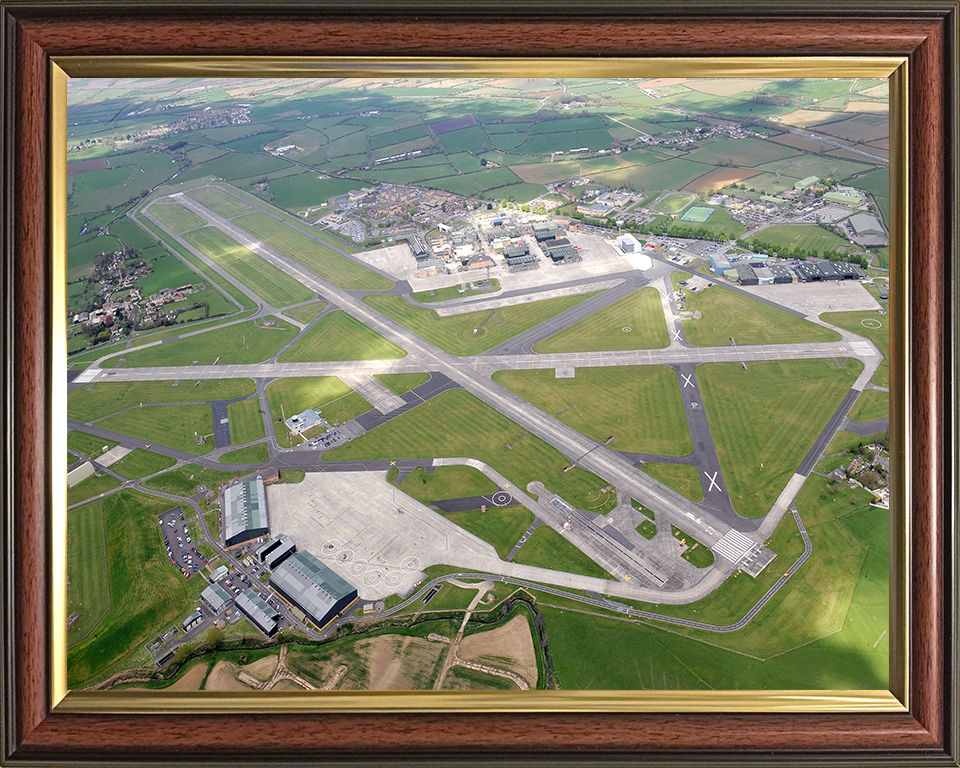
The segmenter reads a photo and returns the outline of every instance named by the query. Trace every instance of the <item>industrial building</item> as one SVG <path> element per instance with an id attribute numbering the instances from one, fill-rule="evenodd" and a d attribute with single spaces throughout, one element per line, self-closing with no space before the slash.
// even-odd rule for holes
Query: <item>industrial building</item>
<path id="1" fill-rule="evenodd" d="M 227 547 L 234 546 L 268 534 L 268 527 L 265 488 L 260 477 L 253 480 L 244 481 L 228 486 L 224 492 L 223 516 L 224 520 L 224 539 Z"/>
<path id="2" fill-rule="evenodd" d="M 841 192 L 826 192 L 823 197 L 826 201 L 852 207 L 856 207 L 862 204 L 862 200 L 858 195 Z"/>
<path id="3" fill-rule="evenodd" d="M 862 279 L 866 277 L 865 273 L 857 266 L 844 262 L 837 262 L 835 266 L 840 274 L 841 279 Z"/>
<path id="4" fill-rule="evenodd" d="M 236 606 L 255 626 L 268 636 L 272 636 L 276 632 L 279 619 L 279 612 L 273 608 L 259 595 L 251 588 L 243 591 L 236 597 Z"/>
<path id="5" fill-rule="evenodd" d="M 358 598 L 357 590 L 310 553 L 304 550 L 289 557 L 270 576 L 270 586 L 286 600 L 299 609 L 318 627 L 323 627 L 338 614 Z"/>
<path id="6" fill-rule="evenodd" d="M 621 234 L 617 239 L 617 244 L 624 253 L 630 253 L 637 252 L 641 249 L 641 245 L 632 234 Z"/>
<path id="7" fill-rule="evenodd" d="M 810 176 L 798 181 L 794 185 L 794 190 L 801 190 L 806 189 L 815 185 L 819 181 L 819 177 L 814 176 Z"/>
<path id="8" fill-rule="evenodd" d="M 842 279 L 840 273 L 832 262 L 819 262 L 818 266 L 823 276 L 822 280 L 829 281 L 834 281 Z"/>
<path id="9" fill-rule="evenodd" d="M 819 282 L 824 280 L 824 276 L 817 263 L 809 262 L 801 262 L 796 267 L 796 273 L 800 282 Z"/>
<path id="10" fill-rule="evenodd" d="M 711 269 L 717 276 L 721 277 L 725 276 L 728 271 L 732 271 L 733 267 L 729 259 L 724 254 L 717 254 L 710 257 L 710 265 Z"/>
<path id="11" fill-rule="evenodd" d="M 264 563 L 269 569 L 273 570 L 283 562 L 288 557 L 296 552 L 296 546 L 293 540 L 284 534 L 283 534 L 269 540 L 256 550 L 256 556 L 259 562 Z"/>
<path id="12" fill-rule="evenodd" d="M 562 234 L 559 228 L 552 222 L 545 223 L 538 223 L 533 225 L 533 229 L 535 237 L 538 242 L 555 239 Z"/>
<path id="13" fill-rule="evenodd" d="M 209 579 L 211 583 L 217 583 L 227 575 L 228 569 L 225 565 L 221 565 L 212 571 Z"/>
<path id="14" fill-rule="evenodd" d="M 765 265 L 753 264 L 752 266 L 757 279 L 757 285 L 770 285 L 774 284 L 774 275 L 771 269 Z"/>
<path id="15" fill-rule="evenodd" d="M 201 599 L 217 614 L 232 601 L 234 596 L 218 584 L 212 584 L 201 593 Z"/>
<path id="16" fill-rule="evenodd" d="M 773 274 L 773 284 L 788 284 L 794 281 L 793 273 L 790 270 L 786 265 L 779 263 L 769 263 L 767 266 Z"/>
<path id="17" fill-rule="evenodd" d="M 202 622 L 202 613 L 198 608 L 182 622 L 182 628 L 184 632 L 187 632 Z"/>
<path id="18" fill-rule="evenodd" d="M 738 262 L 735 266 L 738 281 L 742 285 L 747 286 L 758 285 L 759 281 L 753 268 L 747 262 Z"/>
<path id="19" fill-rule="evenodd" d="M 873 216 L 863 213 L 859 213 L 850 217 L 849 222 L 855 233 L 859 237 L 883 237 L 885 233 L 879 221 Z"/>

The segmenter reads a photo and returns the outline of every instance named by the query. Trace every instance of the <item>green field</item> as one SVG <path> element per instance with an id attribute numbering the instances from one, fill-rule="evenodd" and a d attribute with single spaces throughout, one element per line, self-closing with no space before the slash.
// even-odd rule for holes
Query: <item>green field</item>
<path id="1" fill-rule="evenodd" d="M 231 443 L 235 445 L 240 445 L 260 439 L 266 436 L 259 398 L 251 398 L 229 404 L 227 408 Z"/>
<path id="2" fill-rule="evenodd" d="M 553 570 L 605 579 L 614 579 L 609 573 L 580 550 L 549 526 L 545 525 L 535 529 L 513 559 L 515 563 L 545 568 Z"/>
<path id="3" fill-rule="evenodd" d="M 397 395 L 401 395 L 427 382 L 430 378 L 430 374 L 424 373 L 410 373 L 408 374 L 375 374 L 374 378 L 378 380 L 386 386 Z"/>
<path id="4" fill-rule="evenodd" d="M 649 520 L 645 520 L 638 526 L 636 526 L 635 530 L 647 539 L 651 539 L 656 535 L 657 531 L 655 523 Z"/>
<path id="5" fill-rule="evenodd" d="M 702 501 L 704 495 L 699 470 L 696 466 L 680 464 L 675 464 L 660 462 L 647 462 L 641 468 L 645 473 L 694 502 Z"/>
<path id="6" fill-rule="evenodd" d="M 768 227 L 744 238 L 748 244 L 755 241 L 771 245 L 777 248 L 796 249 L 808 254 L 817 253 L 821 255 L 829 251 L 836 251 L 845 252 L 850 244 L 846 240 L 816 225 L 799 224 L 801 225 L 777 225 Z"/>
<path id="7" fill-rule="evenodd" d="M 70 688 L 80 688 L 101 680 L 119 669 L 150 665 L 151 660 L 142 647 L 149 639 L 181 618 L 206 585 L 201 577 L 187 580 L 167 561 L 162 538 L 157 529 L 157 515 L 172 506 L 169 500 L 155 498 L 130 490 L 122 490 L 102 500 L 104 531 L 99 542 L 94 535 L 84 542 L 93 549 L 87 553 L 78 546 L 70 549 L 68 556 L 68 572 L 72 561 L 101 557 L 105 545 L 108 578 L 109 612 L 92 635 L 70 647 L 67 662 L 67 683 Z M 72 566 L 75 573 L 78 566 L 75 561 Z"/>
<path id="8" fill-rule="evenodd" d="M 297 342 L 278 358 L 278 362 L 317 362 L 321 361 L 398 359 L 406 356 L 406 352 L 342 310 L 332 310 L 302 335 Z"/>
<path id="9" fill-rule="evenodd" d="M 438 500 L 493 494 L 499 486 L 472 466 L 439 466 L 429 472 L 420 466 L 409 473 L 399 485 L 400 490 L 425 504 Z"/>
<path id="10" fill-rule="evenodd" d="M 889 387 L 890 382 L 889 376 L 890 336 L 889 316 L 879 316 L 873 311 L 856 311 L 854 312 L 834 312 L 821 314 L 820 319 L 827 323 L 842 328 L 872 341 L 884 358 L 877 370 L 871 378 L 871 382 L 879 386 Z M 868 326 L 862 325 L 865 320 Z M 881 327 L 875 328 L 878 323 Z"/>
<path id="11" fill-rule="evenodd" d="M 158 202 L 148 208 L 147 214 L 154 217 L 161 224 L 173 232 L 179 233 L 205 226 L 208 222 L 179 203 L 166 203 Z"/>
<path id="12" fill-rule="evenodd" d="M 531 303 L 498 308 L 495 312 L 483 311 L 445 317 L 440 317 L 435 311 L 409 304 L 400 295 L 370 295 L 363 298 L 364 302 L 442 349 L 454 355 L 467 356 L 482 353 L 582 302 L 595 294 L 589 293 L 580 295 L 561 297 Z M 475 328 L 480 328 L 479 332 L 474 333 Z"/>
<path id="13" fill-rule="evenodd" d="M 698 366 L 697 375 L 729 496 L 736 511 L 746 517 L 757 518 L 768 512 L 863 368 L 859 361 L 850 358 L 842 369 L 820 360 L 803 360 L 750 363 L 746 371 L 736 363 L 709 363 Z M 780 397 L 771 397 L 772 392 L 780 392 Z"/>
<path id="14" fill-rule="evenodd" d="M 68 418 L 79 421 L 91 421 L 113 413 L 145 403 L 150 404 L 196 402 L 210 402 L 216 400 L 228 400 L 251 395 L 256 391 L 252 379 L 225 379 L 195 382 L 182 380 L 175 381 L 117 382 L 100 382 L 68 392 Z M 92 444 L 97 448 L 107 442 L 95 437 Z M 79 451 L 85 450 L 78 444 L 74 444 Z"/>
<path id="15" fill-rule="evenodd" d="M 111 440 L 106 438 L 102 438 L 79 431 L 73 430 L 68 433 L 67 438 L 67 442 L 68 448 L 85 457 L 96 458 L 106 451 L 118 445 L 117 441 Z M 68 414 L 69 418 L 76 418 Z"/>
<path id="16" fill-rule="evenodd" d="M 236 223 L 277 250 L 313 272 L 321 278 L 345 289 L 354 290 L 388 290 L 392 285 L 389 281 L 348 258 L 332 250 L 289 226 L 279 222 L 263 213 L 256 213 L 237 219 Z"/>
<path id="17" fill-rule="evenodd" d="M 740 236 L 747 231 L 746 226 L 733 218 L 725 209 L 718 208 L 713 210 L 708 219 L 701 221 L 691 219 L 677 218 L 673 219 L 668 228 L 668 234 L 672 236 L 702 238 L 720 237 L 727 239 Z"/>
<path id="18" fill-rule="evenodd" d="M 190 197 L 196 200 L 214 212 L 226 218 L 231 218 L 250 211 L 252 207 L 216 187 L 202 187 L 188 193 Z"/>
<path id="19" fill-rule="evenodd" d="M 517 543 L 519 539 L 534 521 L 534 514 L 521 506 L 498 507 L 488 506 L 484 513 L 479 510 L 448 513 L 444 513 L 444 517 L 472 534 L 494 546 L 501 560 L 505 558 Z"/>
<path id="20" fill-rule="evenodd" d="M 204 455 L 214 449 L 212 409 L 207 404 L 147 406 L 122 412 L 106 418 L 97 423 L 99 427 L 133 437 L 145 440 L 196 455 Z M 207 437 L 206 442 L 200 445 L 196 443 L 195 433 Z"/>
<path id="21" fill-rule="evenodd" d="M 483 286 L 486 290 L 472 288 L 473 280 L 465 280 L 466 290 L 461 292 L 462 286 L 457 285 L 409 294 L 413 300 L 423 303 L 429 303 L 443 301 L 495 292 L 500 289 L 500 281 L 492 278 L 487 285 Z"/>
<path id="22" fill-rule="evenodd" d="M 110 475 L 104 473 L 99 476 L 94 475 L 84 480 L 78 484 L 67 490 L 67 505 L 71 506 L 85 500 L 112 490 L 120 486 L 120 481 Z"/>
<path id="23" fill-rule="evenodd" d="M 307 324 L 313 320 L 329 306 L 329 302 L 323 301 L 316 301 L 295 309 L 287 310 L 283 313 L 286 317 L 303 324 Z"/>
<path id="24" fill-rule="evenodd" d="M 614 303 L 534 345 L 533 350 L 539 354 L 565 352 L 610 351 L 665 348 L 670 344 L 659 292 L 653 288 L 645 288 Z M 624 328 L 631 329 L 625 333 Z"/>
<path id="25" fill-rule="evenodd" d="M 127 479 L 136 479 L 162 471 L 174 465 L 177 461 L 170 457 L 164 456 L 148 450 L 137 448 L 112 465 L 111 469 Z"/>
<path id="26" fill-rule="evenodd" d="M 332 460 L 456 457 L 471 457 L 486 462 L 522 489 L 535 480 L 541 480 L 549 490 L 560 495 L 573 505 L 605 514 L 616 506 L 615 494 L 606 493 L 606 502 L 598 508 L 597 502 L 607 484 L 596 476 L 579 468 L 563 472 L 571 463 L 553 448 L 472 395 L 462 390 L 450 390 L 324 455 Z"/>
<path id="27" fill-rule="evenodd" d="M 265 443 L 259 443 L 254 445 L 243 448 L 223 454 L 220 458 L 221 462 L 227 464 L 261 464 L 266 463 L 269 459 L 269 452 Z"/>
<path id="28" fill-rule="evenodd" d="M 554 369 L 497 371 L 494 380 L 544 412 L 554 416 L 572 428 L 601 442 L 608 442 L 612 450 L 680 456 L 688 455 L 693 449 L 676 372 L 668 366 L 643 366 L 580 367 L 575 378 L 556 379 Z"/>
<path id="29" fill-rule="evenodd" d="M 67 604 L 69 623 L 67 634 L 67 643 L 69 647 L 85 639 L 108 613 L 110 609 L 109 575 L 107 570 L 105 533 L 100 500 L 67 512 L 67 553 L 84 553 L 80 557 L 68 555 L 67 570 Z"/>
<path id="30" fill-rule="evenodd" d="M 273 307 L 282 307 L 306 301 L 314 297 L 314 292 L 291 276 L 240 244 L 215 227 L 207 227 L 184 235 L 184 239 L 211 261 L 248 288 L 247 289 Z"/>
<path id="31" fill-rule="evenodd" d="M 197 364 L 210 365 L 217 361 L 222 364 L 237 364 L 262 362 L 268 359 L 296 336 L 298 329 L 288 323 L 274 319 L 275 324 L 271 327 L 263 327 L 261 318 L 179 339 L 153 347 L 129 352 L 122 357 L 105 361 L 102 367 L 113 367 L 122 359 L 128 360 L 131 367 L 176 366 Z"/>
<path id="32" fill-rule="evenodd" d="M 738 345 L 748 345 L 829 342 L 840 340 L 840 336 L 836 332 L 813 323 L 803 318 L 755 299 L 737 290 L 720 285 L 714 285 L 698 294 L 686 292 L 686 305 L 689 312 L 699 310 L 702 314 L 701 319 L 685 318 L 682 321 L 687 342 L 695 346 L 728 346 L 732 336 Z M 674 283 L 688 276 L 674 273 Z"/>
<path id="33" fill-rule="evenodd" d="M 239 476 L 239 472 L 230 472 L 211 469 L 192 464 L 188 464 L 143 482 L 144 487 L 178 496 L 189 497 L 197 494 L 197 487 L 202 484 L 211 490 L 216 490 L 218 484 L 231 481 Z"/>
<path id="34" fill-rule="evenodd" d="M 314 378 L 291 378 L 275 380 L 265 387 L 272 419 L 276 424 L 275 431 L 277 441 L 281 447 L 292 447 L 301 444 L 300 438 L 292 436 L 283 425 L 278 423 L 283 413 L 288 418 L 309 408 L 322 409 L 324 417 L 331 423 L 347 421 L 369 410 L 371 406 L 338 378 L 330 376 Z"/>
<path id="35" fill-rule="evenodd" d="M 703 146 L 689 153 L 685 158 L 690 161 L 695 161 L 715 166 L 720 166 L 726 164 L 751 167 L 800 154 L 798 149 L 777 143 L 754 138 L 740 139 L 723 138 L 709 141 Z"/>
<path id="36" fill-rule="evenodd" d="M 850 411 L 849 418 L 853 421 L 862 423 L 889 417 L 890 410 L 889 393 L 877 390 L 864 390 Z"/>
<path id="37" fill-rule="evenodd" d="M 680 556 L 698 568 L 706 568 L 712 566 L 715 560 L 713 552 L 707 547 L 695 539 L 689 534 L 679 529 L 675 526 L 671 525 L 672 535 L 686 547 Z"/>

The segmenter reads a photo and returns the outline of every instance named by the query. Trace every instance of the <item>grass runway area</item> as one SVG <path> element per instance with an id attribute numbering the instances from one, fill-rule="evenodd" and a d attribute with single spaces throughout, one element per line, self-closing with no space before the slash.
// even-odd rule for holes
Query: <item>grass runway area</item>
<path id="1" fill-rule="evenodd" d="M 430 378 L 430 374 L 424 373 L 411 373 L 407 374 L 375 374 L 373 377 L 389 388 L 394 394 L 401 395 L 427 382 Z"/>
<path id="2" fill-rule="evenodd" d="M 514 558 L 514 562 L 565 572 L 605 579 L 614 579 L 609 573 L 551 527 L 545 525 L 536 529 L 523 545 Z"/>
<path id="3" fill-rule="evenodd" d="M 121 382 L 99 382 L 87 387 L 76 388 L 68 394 L 68 417 L 78 421 L 90 421 L 144 403 L 164 403 L 209 402 L 216 400 L 228 400 L 253 394 L 256 388 L 252 379 L 226 379 L 196 382 L 183 380 L 177 381 Z"/>
<path id="4" fill-rule="evenodd" d="M 255 397 L 229 404 L 227 408 L 231 441 L 234 445 L 241 445 L 265 437 L 265 429 L 259 399 Z"/>
<path id="5" fill-rule="evenodd" d="M 820 360 L 803 360 L 751 363 L 746 371 L 737 363 L 710 363 L 698 365 L 697 372 L 705 411 L 708 415 L 727 490 L 735 510 L 744 517 L 757 518 L 767 513 L 863 369 L 859 361 L 850 359 L 842 369 Z"/>
<path id="6" fill-rule="evenodd" d="M 127 479 L 136 479 L 162 471 L 172 466 L 176 463 L 175 459 L 148 450 L 137 448 L 112 465 L 111 469 Z"/>
<path id="7" fill-rule="evenodd" d="M 189 497 L 197 494 L 197 487 L 201 484 L 212 490 L 216 490 L 219 484 L 238 478 L 239 473 L 211 469 L 192 464 L 188 464 L 144 482 L 145 487 L 178 496 Z"/>
<path id="8" fill-rule="evenodd" d="M 110 603 L 104 524 L 102 518 L 100 500 L 67 512 L 67 553 L 82 552 L 82 557 L 68 555 L 68 586 L 67 593 L 69 625 L 67 632 L 68 647 L 86 638 L 109 611 Z"/>
<path id="9" fill-rule="evenodd" d="M 73 487 L 68 489 L 67 494 L 67 505 L 70 506 L 115 489 L 121 485 L 120 481 L 108 474 L 103 473 L 99 476 L 94 475 L 84 480 Z"/>
<path id="10" fill-rule="evenodd" d="M 409 304 L 399 295 L 371 295 L 363 298 L 364 302 L 449 353 L 460 356 L 467 356 L 482 353 L 528 330 L 595 295 L 594 293 L 562 297 L 530 303 L 499 308 L 495 311 L 481 311 L 441 318 L 435 311 Z"/>
<path id="11" fill-rule="evenodd" d="M 498 486 L 474 467 L 453 465 L 437 467 L 429 472 L 419 466 L 411 472 L 397 486 L 405 493 L 425 504 L 438 500 L 491 494 L 497 491 Z"/>
<path id="12" fill-rule="evenodd" d="M 704 496 L 700 475 L 700 471 L 696 466 L 680 464 L 675 464 L 660 462 L 647 462 L 641 468 L 645 473 L 694 502 L 702 501 Z"/>
<path id="13" fill-rule="evenodd" d="M 205 226 L 208 222 L 179 203 L 165 203 L 159 202 L 150 206 L 147 213 L 173 232 L 178 233 Z"/>
<path id="14" fill-rule="evenodd" d="M 889 417 L 890 410 L 889 393 L 877 390 L 864 390 L 857 400 L 850 412 L 849 418 L 853 421 L 862 423 Z"/>
<path id="15" fill-rule="evenodd" d="M 668 366 L 649 366 L 579 368 L 575 378 L 556 379 L 553 369 L 500 371 L 494 374 L 494 381 L 509 389 L 541 410 L 554 416 L 572 428 L 601 442 L 613 437 L 609 444 L 613 450 L 679 456 L 687 456 L 693 449 L 676 373 Z"/>
<path id="16" fill-rule="evenodd" d="M 335 310 L 330 312 L 302 335 L 298 341 L 278 358 L 278 362 L 318 362 L 322 361 L 398 359 L 407 356 L 405 351 L 342 310 Z"/>
<path id="17" fill-rule="evenodd" d="M 196 455 L 203 455 L 214 450 L 212 407 L 205 404 L 148 406 L 122 412 L 106 418 L 98 423 L 99 427 L 132 437 L 145 440 Z M 194 434 L 207 437 L 205 443 L 198 444 Z"/>
<path id="18" fill-rule="evenodd" d="M 534 345 L 534 351 L 541 354 L 567 352 L 612 351 L 665 348 L 670 343 L 659 292 L 653 288 L 645 288 L 596 312 L 567 328 Z"/>
<path id="19" fill-rule="evenodd" d="M 263 442 L 223 454 L 220 458 L 221 462 L 227 464 L 261 464 L 266 463 L 269 459 L 269 452 L 267 447 Z"/>
<path id="20" fill-rule="evenodd" d="M 519 539 L 534 521 L 534 514 L 522 506 L 496 507 L 488 506 L 485 512 L 478 510 L 448 513 L 442 515 L 468 532 L 489 543 L 495 547 L 500 558 L 504 559 L 517 543 Z"/>
<path id="21" fill-rule="evenodd" d="M 541 480 L 548 489 L 581 509 L 597 505 L 597 495 L 607 484 L 598 477 L 577 467 L 567 472 L 562 471 L 571 463 L 553 448 L 474 396 L 462 390 L 450 390 L 324 455 L 331 460 L 455 457 L 472 457 L 486 462 L 522 489 L 535 480 Z M 604 514 L 616 507 L 615 497 L 593 511 Z"/>
<path id="22" fill-rule="evenodd" d="M 879 386 L 889 387 L 889 369 L 890 341 L 889 316 L 879 316 L 873 311 L 854 311 L 852 312 L 836 312 L 824 313 L 819 316 L 821 320 L 869 339 L 874 343 L 884 359 L 870 381 Z M 879 323 L 880 327 L 875 327 Z"/>
<path id="23" fill-rule="evenodd" d="M 188 193 L 188 195 L 219 215 L 228 219 L 242 214 L 251 211 L 252 207 L 215 187 L 202 187 Z"/>
<path id="24" fill-rule="evenodd" d="M 85 457 L 91 458 L 95 458 L 105 453 L 104 449 L 108 450 L 118 445 L 118 441 L 102 438 L 79 431 L 74 430 L 68 433 L 67 440 L 68 448 Z"/>

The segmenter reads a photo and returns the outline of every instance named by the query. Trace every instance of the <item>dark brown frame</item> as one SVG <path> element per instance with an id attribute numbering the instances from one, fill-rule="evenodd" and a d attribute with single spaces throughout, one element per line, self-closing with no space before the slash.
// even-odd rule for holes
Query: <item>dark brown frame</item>
<path id="1" fill-rule="evenodd" d="M 587 10 L 556 2 L 410 5 L 261 4 L 210 0 L 115 4 L 107 0 L 0 2 L 2 6 L 2 223 L 4 490 L 2 597 L 2 734 L 0 761 L 9 765 L 187 763 L 265 764 L 554 765 L 960 765 L 957 660 L 957 232 L 957 138 L 958 0 L 747 2 L 590 3 Z M 64 714 L 50 711 L 49 518 L 50 359 L 48 185 L 50 108 L 48 74 L 50 57 L 115 54 L 392 56 L 752 56 L 881 55 L 909 57 L 910 283 L 907 292 L 913 329 L 909 340 L 912 434 L 910 505 L 914 513 L 910 550 L 910 712 L 903 714 L 504 714 L 140 715 Z"/>

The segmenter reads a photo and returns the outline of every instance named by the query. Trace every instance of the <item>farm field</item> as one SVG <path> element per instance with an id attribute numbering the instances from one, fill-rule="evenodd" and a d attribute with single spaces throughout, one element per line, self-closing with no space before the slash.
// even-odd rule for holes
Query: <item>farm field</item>
<path id="1" fill-rule="evenodd" d="M 656 289 L 648 287 L 626 297 L 534 345 L 534 351 L 540 354 L 566 352 L 609 351 L 665 348 L 670 344 L 659 293 Z M 623 330 L 629 328 L 629 333 Z"/>
<path id="2" fill-rule="evenodd" d="M 460 457 L 476 458 L 489 464 L 519 487 L 524 488 L 534 480 L 541 480 L 547 488 L 576 506 L 606 513 L 616 505 L 615 497 L 597 508 L 598 493 L 606 485 L 600 478 L 579 468 L 564 472 L 570 462 L 553 448 L 472 395 L 462 390 L 447 391 L 325 455 L 330 460 Z"/>
<path id="3" fill-rule="evenodd" d="M 308 409 L 322 409 L 324 417 L 332 424 L 336 421 L 343 422 L 370 410 L 371 406 L 337 377 L 328 376 L 315 378 L 289 378 L 276 380 L 267 385 L 266 391 L 272 419 L 276 424 L 275 431 L 278 444 L 282 447 L 292 447 L 301 444 L 301 438 L 292 436 L 285 427 L 278 423 L 285 412 L 288 417 Z"/>
<path id="4" fill-rule="evenodd" d="M 353 290 L 383 290 L 391 287 L 390 282 L 373 272 L 288 226 L 282 224 L 262 213 L 254 213 L 235 220 L 237 224 L 293 260 L 341 288 Z"/>
<path id="5" fill-rule="evenodd" d="M 582 433 L 603 442 L 611 438 L 609 446 L 613 450 L 664 455 L 685 456 L 693 450 L 676 373 L 669 366 L 647 366 L 587 368 L 578 369 L 576 378 L 557 379 L 553 369 L 518 371 L 500 371 L 494 374 L 494 381 L 512 391 L 546 413 L 554 415 L 562 422 Z"/>
<path id="6" fill-rule="evenodd" d="M 292 347 L 278 357 L 278 362 L 314 362 L 321 361 L 398 359 L 406 356 L 406 352 L 342 310 L 334 310 L 325 315 L 322 319 L 304 333 Z"/>
<path id="7" fill-rule="evenodd" d="M 744 517 L 757 518 L 767 513 L 863 368 L 859 361 L 850 359 L 842 369 L 821 360 L 803 360 L 751 363 L 746 371 L 735 363 L 707 363 L 698 366 L 697 373 L 705 408 L 710 415 L 711 427 L 727 490 L 735 510 Z M 780 398 L 770 397 L 773 391 L 790 392 L 790 406 L 786 407 Z"/>
<path id="8" fill-rule="evenodd" d="M 168 342 L 158 346 L 132 351 L 122 357 L 109 359 L 101 365 L 105 368 L 114 367 L 124 358 L 131 367 L 174 366 L 197 364 L 213 364 L 216 359 L 223 364 L 251 363 L 260 362 L 268 359 L 296 336 L 297 328 L 277 319 L 272 327 L 263 327 L 263 319 L 247 321 Z"/>
<path id="9" fill-rule="evenodd" d="M 811 253 L 815 251 L 820 254 L 830 251 L 846 251 L 849 243 L 833 233 L 815 225 L 775 225 L 749 235 L 744 238 L 747 243 L 755 242 L 769 244 L 776 247 L 792 249 L 800 249 L 806 252 Z"/>
<path id="10" fill-rule="evenodd" d="M 695 466 L 660 462 L 648 462 L 643 464 L 641 468 L 645 473 L 694 502 L 702 501 L 704 496 L 699 469 Z"/>
<path id="11" fill-rule="evenodd" d="M 254 295 L 259 297 L 272 307 L 282 307 L 306 301 L 314 297 L 314 292 L 285 272 L 268 262 L 215 227 L 207 227 L 187 234 L 182 238 L 248 289 Z"/>
<path id="12" fill-rule="evenodd" d="M 687 341 L 694 346 L 729 346 L 731 336 L 741 345 L 762 344 L 778 344 L 837 341 L 841 338 L 836 332 L 813 323 L 777 307 L 761 302 L 734 289 L 719 285 L 715 285 L 697 295 L 686 291 L 688 311 L 702 311 L 701 319 L 684 318 L 682 322 Z M 675 283 L 686 276 L 674 273 L 673 278 Z"/>
<path id="13" fill-rule="evenodd" d="M 454 355 L 465 356 L 481 353 L 551 318 L 591 297 L 596 293 L 588 293 L 499 308 L 495 311 L 482 311 L 440 318 L 435 311 L 409 304 L 399 295 L 371 295 L 363 297 L 364 302 L 442 349 Z"/>
<path id="14" fill-rule="evenodd" d="M 196 455 L 203 455 L 214 450 L 212 408 L 207 404 L 146 406 L 142 409 L 128 410 L 108 417 L 98 422 L 98 427 L 145 440 Z M 208 438 L 203 444 L 198 444 L 195 435 Z"/>

